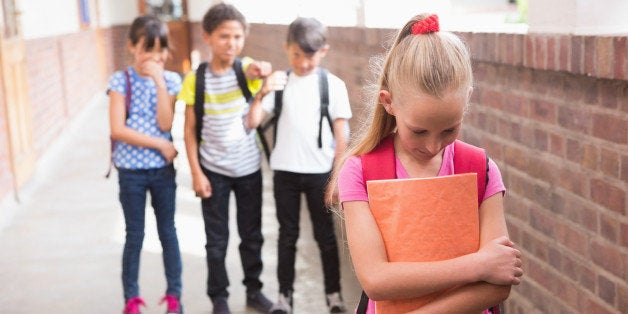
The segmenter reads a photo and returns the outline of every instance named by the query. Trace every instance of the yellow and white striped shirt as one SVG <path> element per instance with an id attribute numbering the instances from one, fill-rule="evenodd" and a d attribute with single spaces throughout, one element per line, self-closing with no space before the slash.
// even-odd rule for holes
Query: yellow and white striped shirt
<path id="1" fill-rule="evenodd" d="M 244 126 L 244 118 L 249 110 L 249 105 L 246 101 L 237 81 L 236 73 L 232 68 L 220 75 L 212 74 L 211 67 L 207 67 L 205 78 L 204 112 L 201 133 L 201 143 L 199 149 L 201 166 L 213 172 L 232 177 L 241 177 L 255 172 L 261 168 L 261 153 L 257 143 L 255 130 L 246 130 Z M 184 101 L 189 106 L 194 106 L 196 76 L 195 72 L 190 72 L 184 79 L 182 88 L 177 98 Z M 261 87 L 261 80 L 246 81 L 253 96 Z M 252 62 L 252 58 L 243 58 L 242 62 L 244 70 Z"/>

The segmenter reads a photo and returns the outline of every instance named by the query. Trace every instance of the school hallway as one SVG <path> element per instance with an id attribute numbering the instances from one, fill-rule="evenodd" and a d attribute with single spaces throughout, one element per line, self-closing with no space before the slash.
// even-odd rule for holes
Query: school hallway
<path id="1" fill-rule="evenodd" d="M 35 176 L 27 188 L 19 193 L 19 202 L 8 196 L 1 204 L 0 219 L 0 312 L 5 314 L 48 313 L 121 313 L 123 306 L 122 288 L 120 277 L 121 257 L 124 240 L 124 221 L 117 195 L 118 189 L 115 169 L 109 179 L 103 178 L 109 164 L 108 111 L 107 97 L 103 94 L 95 97 L 64 131 L 40 159 Z M 205 237 L 199 199 L 194 196 L 183 141 L 183 108 L 178 105 L 173 134 L 179 154 L 175 161 L 178 182 L 176 223 L 183 262 L 183 292 L 182 301 L 186 313 L 193 314 L 211 313 L 212 306 L 205 292 L 206 288 Z M 312 235 L 307 209 L 302 208 L 301 234 L 297 247 L 297 274 L 294 299 L 294 313 L 327 313 L 324 297 L 323 280 L 318 249 Z M 145 236 L 140 269 L 140 289 L 147 306 L 143 314 L 165 313 L 165 305 L 157 305 L 165 290 L 161 252 L 152 211 L 147 208 Z M 264 269 L 261 278 L 264 283 L 263 292 L 274 302 L 277 296 L 277 281 L 276 277 L 278 224 L 275 216 L 271 174 L 265 166 L 264 181 L 263 233 L 266 239 L 263 248 Z M 227 265 L 231 283 L 229 303 L 233 313 L 257 313 L 245 306 L 245 289 L 241 283 L 242 273 L 238 250 L 238 239 L 232 198 L 230 218 L 231 234 L 227 257 Z M 360 289 L 352 269 L 340 223 L 336 218 L 341 259 L 342 292 L 349 312 L 353 312 L 360 295 Z"/>

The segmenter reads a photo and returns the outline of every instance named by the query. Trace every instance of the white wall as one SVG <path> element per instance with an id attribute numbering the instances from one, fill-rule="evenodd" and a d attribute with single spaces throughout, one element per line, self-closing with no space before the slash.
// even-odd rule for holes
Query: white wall
<path id="1" fill-rule="evenodd" d="M 202 21 L 203 16 L 213 3 L 219 2 L 215 0 L 187 0 L 188 15 L 188 19 L 193 22 L 198 22 Z M 225 1 L 229 3 L 232 3 L 239 8 L 237 1 Z M 257 1 L 263 2 L 263 0 L 259 0 Z"/>
<path id="2" fill-rule="evenodd" d="M 139 13 L 138 3 L 134 0 L 99 0 L 100 24 L 103 27 L 108 27 L 114 25 L 129 25 Z"/>
<path id="3" fill-rule="evenodd" d="M 390 0 L 253 0 L 225 0 L 234 5 L 245 15 L 249 23 L 288 24 L 299 16 L 315 17 L 325 24 L 331 26 L 357 26 L 361 13 L 361 4 L 364 4 L 364 25 L 368 27 L 399 28 L 410 18 L 419 13 L 438 13 L 443 29 L 454 30 L 488 30 L 497 31 L 504 30 L 505 19 L 510 7 L 505 0 L 448 0 L 426 1 Z M 200 22 L 207 9 L 217 0 L 188 0 L 188 18 L 194 22 Z M 475 11 L 483 9 L 487 11 L 482 14 Z"/>
<path id="4" fill-rule="evenodd" d="M 57 0 L 53 1 L 47 0 L 29 0 L 27 1 L 17 1 L 19 9 L 22 13 L 20 19 L 22 27 L 22 32 L 25 39 L 36 38 L 69 33 L 74 33 L 80 30 L 79 12 L 77 0 Z"/>
<path id="5" fill-rule="evenodd" d="M 542 33 L 561 33 L 582 35 L 603 34 L 624 34 L 628 33 L 628 1 L 622 0 L 556 0 L 552 1 L 540 0 L 529 0 L 529 11 L 528 15 L 529 32 Z"/>
<path id="6" fill-rule="evenodd" d="M 243 13 L 249 23 L 288 24 L 298 16 L 305 16 L 316 17 L 324 23 L 331 25 L 350 25 L 352 26 L 356 24 L 356 15 L 355 11 L 359 0 L 289 0 L 227 0 L 223 2 L 232 4 Z M 215 0 L 187 0 L 189 21 L 200 22 L 207 11 L 213 3 L 220 2 Z"/>
<path id="7" fill-rule="evenodd" d="M 18 1 L 19 9 L 22 13 L 21 18 L 22 31 L 25 39 L 37 38 L 78 32 L 81 30 L 78 0 L 27 0 L 25 1 Z M 103 27 L 108 27 L 114 25 L 128 25 L 139 14 L 137 1 L 133 0 L 89 0 L 89 8 L 91 15 L 91 26 L 96 28 L 98 22 Z M 96 12 L 100 12 L 100 16 L 96 16 Z M 99 4 L 99 8 L 95 7 Z"/>

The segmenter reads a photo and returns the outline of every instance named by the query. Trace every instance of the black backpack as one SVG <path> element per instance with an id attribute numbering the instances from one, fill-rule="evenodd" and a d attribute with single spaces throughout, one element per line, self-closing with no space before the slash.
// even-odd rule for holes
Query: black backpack
<path id="1" fill-rule="evenodd" d="M 204 111 L 205 78 L 205 71 L 208 65 L 207 61 L 198 65 L 196 72 L 195 97 L 194 107 L 196 122 L 196 133 L 198 142 L 200 143 L 202 126 Z M 241 59 L 236 58 L 233 64 L 233 68 L 235 72 L 239 86 L 247 102 L 252 100 L 253 96 L 247 85 L 246 78 L 242 69 Z M 263 132 L 261 126 L 257 128 L 258 136 L 265 154 L 268 160 L 270 154 L 270 150 L 267 142 L 263 135 Z"/>
<path id="2" fill-rule="evenodd" d="M 321 105 L 320 106 L 320 113 L 318 139 L 318 147 L 322 149 L 322 125 L 324 118 L 328 122 L 330 129 L 333 135 L 333 126 L 329 112 L 329 93 L 327 73 L 329 72 L 324 68 L 320 67 L 318 68 L 319 80 L 319 88 Z M 282 110 L 283 102 L 283 90 L 277 90 L 275 93 L 275 104 L 272 117 L 260 127 L 263 135 L 271 126 L 274 127 L 273 134 L 273 143 L 276 143 L 277 125 Z"/>

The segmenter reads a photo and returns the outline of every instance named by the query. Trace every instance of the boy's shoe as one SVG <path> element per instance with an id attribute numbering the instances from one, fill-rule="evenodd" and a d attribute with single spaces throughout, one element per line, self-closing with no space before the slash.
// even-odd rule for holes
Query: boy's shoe
<path id="1" fill-rule="evenodd" d="M 284 295 L 283 293 L 279 293 L 279 295 L 277 303 L 273 304 L 270 310 L 270 314 L 291 314 L 292 312 L 292 298 L 291 293 L 288 295 Z"/>
<path id="2" fill-rule="evenodd" d="M 346 307 L 339 292 L 333 292 L 335 293 L 328 294 L 326 295 L 326 299 L 328 307 L 330 313 L 342 313 L 346 312 Z"/>
<path id="3" fill-rule="evenodd" d="M 139 297 L 135 297 L 128 300 L 122 313 L 125 314 L 141 314 L 140 310 L 140 306 L 144 306 L 145 307 L 146 305 L 143 299 Z"/>
<path id="4" fill-rule="evenodd" d="M 256 310 L 263 313 L 268 313 L 273 304 L 272 303 L 261 291 L 257 291 L 249 294 L 247 294 L 246 302 L 247 306 L 251 307 Z"/>
<path id="5" fill-rule="evenodd" d="M 213 314 L 231 314 L 228 303 L 226 297 L 218 297 L 213 300 L 212 299 L 213 307 Z"/>
<path id="6" fill-rule="evenodd" d="M 167 309 L 166 314 L 183 314 L 183 308 L 178 298 L 174 296 L 170 295 L 165 295 L 161 300 L 159 304 L 162 305 L 165 301 L 167 304 Z"/>

